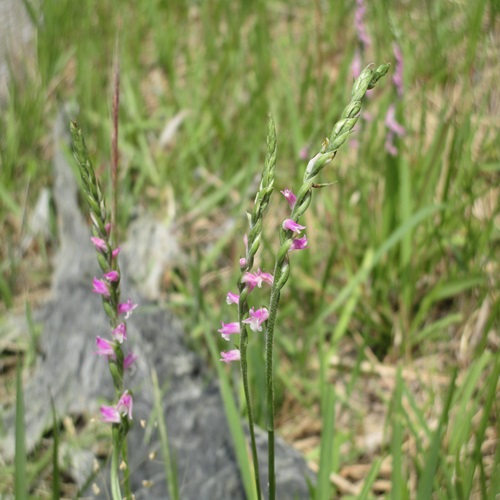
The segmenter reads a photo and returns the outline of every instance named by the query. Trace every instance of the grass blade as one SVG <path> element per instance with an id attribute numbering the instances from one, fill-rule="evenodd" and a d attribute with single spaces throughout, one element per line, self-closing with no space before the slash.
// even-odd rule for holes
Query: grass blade
<path id="1" fill-rule="evenodd" d="M 22 365 L 20 357 L 18 357 L 16 371 L 16 410 L 15 433 L 15 496 L 16 500 L 24 500 L 28 498 L 26 467 L 27 462 L 25 436 L 25 413 L 24 398 L 22 380 Z"/>
<path id="2" fill-rule="evenodd" d="M 448 422 L 449 412 L 455 389 L 455 383 L 457 375 L 457 370 L 455 370 L 450 383 L 449 390 L 437 429 L 436 429 L 427 454 L 425 460 L 425 468 L 418 482 L 417 495 L 417 500 L 427 500 L 432 497 L 433 486 L 435 477 L 439 463 L 442 457 L 441 448 L 441 442 L 443 434 Z"/>
<path id="3" fill-rule="evenodd" d="M 238 463 L 247 499 L 254 500 L 257 498 L 253 474 L 253 468 L 249 458 L 247 442 L 243 431 L 239 412 L 235 404 L 227 373 L 221 365 L 215 343 L 212 337 L 207 332 L 205 338 L 217 371 L 221 394 L 223 401 L 229 427 L 234 444 L 234 448 Z M 204 332 L 210 331 L 205 328 Z"/>
<path id="4" fill-rule="evenodd" d="M 168 439 L 167 428 L 162 404 L 163 398 L 160 389 L 156 371 L 153 367 L 151 374 L 151 377 L 153 385 L 155 410 L 157 418 L 158 426 L 160 437 L 162 454 L 165 466 L 165 475 L 168 485 L 169 497 L 173 500 L 179 500 L 178 477 L 177 470 L 175 464 L 175 460 L 172 459 Z"/>
<path id="5" fill-rule="evenodd" d="M 335 418 L 335 392 L 333 386 L 327 386 L 323 392 L 322 405 L 322 428 L 321 439 L 320 458 L 317 488 L 315 498 L 317 500 L 328 500 L 331 498 L 332 490 L 329 477 L 333 467 L 333 462 Z"/>
<path id="6" fill-rule="evenodd" d="M 52 496 L 53 500 L 59 500 L 61 497 L 61 483 L 59 465 L 59 431 L 55 407 L 53 399 L 51 397 L 51 401 L 53 420 L 53 431 L 52 429 L 53 437 L 53 468 L 52 491 Z"/>
<path id="7" fill-rule="evenodd" d="M 343 289 L 336 296 L 335 300 L 325 308 L 317 318 L 314 324 L 324 323 L 348 298 L 360 283 L 364 282 L 368 277 L 370 272 L 381 260 L 387 253 L 392 248 L 400 242 L 406 234 L 426 219 L 430 217 L 437 212 L 445 209 L 444 204 L 426 206 L 413 215 L 407 223 L 399 227 L 379 247 L 373 254 L 366 267 L 362 267 Z M 368 249 L 367 253 L 373 251 Z"/>
<path id="8" fill-rule="evenodd" d="M 364 481 L 362 489 L 358 497 L 358 500 L 364 500 L 368 499 L 370 494 L 372 485 L 377 477 L 382 463 L 382 458 L 377 457 L 374 461 L 367 476 Z"/>
<path id="9" fill-rule="evenodd" d="M 402 418 L 403 420 L 402 409 L 402 395 L 403 381 L 401 373 L 401 368 L 398 368 L 395 391 L 392 403 L 393 407 L 392 412 L 392 427 L 391 450 L 392 461 L 391 484 L 391 499 L 398 500 L 408 497 L 404 493 L 404 485 L 403 460 L 402 455 L 403 433 Z"/>

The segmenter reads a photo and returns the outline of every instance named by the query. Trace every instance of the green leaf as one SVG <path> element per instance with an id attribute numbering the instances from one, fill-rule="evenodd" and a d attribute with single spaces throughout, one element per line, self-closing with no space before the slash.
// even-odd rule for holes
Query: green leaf
<path id="1" fill-rule="evenodd" d="M 53 500 L 59 500 L 61 497 L 61 483 L 59 465 L 59 429 L 57 419 L 56 411 L 53 399 L 51 396 L 51 402 L 53 421 L 53 427 L 52 431 L 53 435 L 53 456 L 52 489 L 52 496 Z"/>
<path id="2" fill-rule="evenodd" d="M 223 401 L 229 427 L 234 444 L 234 448 L 240 472 L 247 499 L 255 500 L 257 497 L 253 475 L 254 473 L 252 465 L 249 458 L 248 449 L 245 435 L 243 431 L 240 415 L 235 404 L 228 376 L 219 359 L 219 355 L 213 337 L 209 334 L 209 330 L 204 328 L 205 336 L 211 355 L 213 361 L 217 371 L 221 394 Z"/>
<path id="3" fill-rule="evenodd" d="M 424 461 L 424 470 L 419 480 L 417 488 L 417 500 L 427 500 L 432 498 L 433 485 L 436 473 L 440 462 L 442 458 L 441 448 L 441 442 L 443 434 L 448 423 L 448 418 L 455 389 L 455 383 L 457 375 L 457 370 L 455 370 L 452 377 L 449 388 L 448 393 L 438 426 L 434 433 L 432 440 Z"/>
<path id="4" fill-rule="evenodd" d="M 329 477 L 332 471 L 333 467 L 334 437 L 335 427 L 335 392 L 333 386 L 329 385 L 324 389 L 322 397 L 322 427 L 320 451 L 320 459 L 316 493 L 315 500 L 329 500 L 332 496 L 332 489 Z"/>
<path id="5" fill-rule="evenodd" d="M 26 454 L 25 433 L 25 415 L 24 398 L 22 380 L 22 366 L 20 357 L 18 357 L 16 371 L 16 408 L 15 431 L 15 494 L 16 500 L 27 500 L 28 496 L 28 486 L 26 470 L 27 458 Z"/>

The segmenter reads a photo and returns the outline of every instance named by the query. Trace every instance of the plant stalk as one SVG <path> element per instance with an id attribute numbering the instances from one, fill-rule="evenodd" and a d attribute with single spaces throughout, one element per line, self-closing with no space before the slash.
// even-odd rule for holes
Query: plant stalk
<path id="1" fill-rule="evenodd" d="M 251 400 L 248 376 L 247 349 L 248 343 L 248 333 L 246 327 L 242 322 L 245 312 L 245 304 L 240 301 L 238 305 L 238 312 L 241 335 L 240 336 L 240 363 L 242 380 L 247 410 L 249 429 L 254 472 L 255 483 L 257 492 L 257 499 L 261 500 L 260 474 L 254 428 L 253 410 Z"/>
<path id="2" fill-rule="evenodd" d="M 113 424 L 112 437 L 113 435 L 113 446 L 111 466 L 110 477 L 111 488 L 111 492 L 113 500 L 122 500 L 119 476 L 119 468 L 121 451 L 121 447 L 119 446 L 120 434 L 119 424 Z"/>

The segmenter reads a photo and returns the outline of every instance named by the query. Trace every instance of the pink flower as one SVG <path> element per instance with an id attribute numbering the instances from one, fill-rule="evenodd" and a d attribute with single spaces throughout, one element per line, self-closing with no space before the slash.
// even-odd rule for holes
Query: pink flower
<path id="1" fill-rule="evenodd" d="M 309 147 L 308 145 L 304 145 L 299 152 L 299 158 L 302 160 L 307 160 L 309 157 Z"/>
<path id="2" fill-rule="evenodd" d="M 268 319 L 269 315 L 269 311 L 265 307 L 254 311 L 254 307 L 249 310 L 250 317 L 242 321 L 244 323 L 249 324 L 250 329 L 255 332 L 258 331 L 262 331 L 262 323 Z"/>
<path id="3" fill-rule="evenodd" d="M 235 322 L 224 324 L 226 323 L 221 322 L 222 326 L 222 328 L 218 330 L 219 334 L 220 332 L 222 337 L 223 338 L 227 341 L 229 341 L 229 336 L 233 334 L 239 334 L 240 332 L 239 322 Z"/>
<path id="4" fill-rule="evenodd" d="M 401 136 L 405 135 L 405 128 L 395 120 L 395 107 L 392 103 L 390 107 L 389 107 L 386 115 L 385 124 L 388 129 L 385 144 L 385 148 L 388 153 L 393 156 L 397 156 L 398 150 L 394 143 L 395 136 Z"/>
<path id="5" fill-rule="evenodd" d="M 119 281 L 119 277 L 120 277 L 118 272 L 114 270 L 111 271 L 103 275 L 107 280 L 111 282 L 115 282 Z"/>
<path id="6" fill-rule="evenodd" d="M 118 247 L 112 251 L 112 257 L 115 258 L 117 257 L 121 250 L 121 249 L 122 248 Z"/>
<path id="7" fill-rule="evenodd" d="M 221 356 L 223 357 L 219 360 L 228 363 L 232 361 L 236 361 L 240 360 L 240 352 L 238 349 L 234 349 L 226 352 L 221 352 Z"/>
<path id="8" fill-rule="evenodd" d="M 133 303 L 131 299 L 127 299 L 129 300 L 125 303 L 120 303 L 118 306 L 118 315 L 125 314 L 125 319 L 128 319 L 133 310 L 135 310 L 138 306 L 139 305 Z"/>
<path id="9" fill-rule="evenodd" d="M 104 422 L 113 423 L 121 423 L 121 417 L 128 417 L 129 420 L 132 420 L 132 412 L 133 402 L 131 394 L 127 391 L 125 391 L 118 402 L 116 406 L 101 406 L 100 410 L 102 418 Z"/>
<path id="10" fill-rule="evenodd" d="M 112 335 L 116 341 L 120 344 L 126 339 L 127 328 L 125 323 L 121 323 L 112 331 Z"/>
<path id="11" fill-rule="evenodd" d="M 250 291 L 257 286 L 261 288 L 263 283 L 265 282 L 272 285 L 273 281 L 273 276 L 268 273 L 263 273 L 260 268 L 255 274 L 248 272 L 243 275 L 242 279 L 242 283 L 247 283 Z"/>
<path id="12" fill-rule="evenodd" d="M 364 0 L 356 0 L 355 23 L 355 27 L 358 39 L 363 47 L 367 47 L 371 45 L 371 40 L 366 30 L 364 19 L 366 8 L 364 4 Z"/>
<path id="13" fill-rule="evenodd" d="M 291 209 L 293 210 L 294 207 L 297 200 L 297 199 L 294 193 L 289 189 L 285 189 L 281 191 L 280 191 L 286 199 L 288 202 Z"/>
<path id="14" fill-rule="evenodd" d="M 103 421 L 109 423 L 120 423 L 121 419 L 120 420 L 120 415 L 117 409 L 113 406 L 106 406 L 104 405 L 100 407 L 101 416 Z"/>
<path id="15" fill-rule="evenodd" d="M 308 244 L 306 235 L 305 237 L 295 239 L 289 249 L 289 253 L 291 251 L 298 250 L 302 250 L 306 248 Z"/>
<path id="16" fill-rule="evenodd" d="M 362 63 L 361 56 L 360 52 L 358 48 L 356 48 L 353 60 L 351 64 L 351 72 L 354 79 L 357 79 L 361 73 L 362 67 Z"/>
<path id="17" fill-rule="evenodd" d="M 395 66 L 395 70 L 392 79 L 398 95 L 400 98 L 403 94 L 403 55 L 400 48 L 398 44 L 393 43 L 393 50 L 396 62 Z"/>
<path id="18" fill-rule="evenodd" d="M 244 241 L 245 249 L 245 255 L 248 255 L 248 235 L 246 234 L 244 234 L 243 241 Z M 246 258 L 243 258 L 243 257 L 239 259 L 240 268 L 244 268 L 246 266 L 247 262 Z"/>
<path id="19" fill-rule="evenodd" d="M 263 273 L 259 267 L 256 276 L 257 276 L 259 281 L 257 285 L 259 288 L 261 287 L 263 282 L 268 283 L 266 284 L 272 285 L 274 280 L 273 276 L 269 273 Z"/>
<path id="20" fill-rule="evenodd" d="M 107 284 L 101 280 L 98 279 L 94 277 L 93 280 L 93 288 L 92 292 L 108 297 L 110 296 L 110 292 Z"/>
<path id="21" fill-rule="evenodd" d="M 124 370 L 129 369 L 136 360 L 139 357 L 131 352 L 124 358 L 123 365 Z"/>
<path id="22" fill-rule="evenodd" d="M 132 420 L 132 414 L 133 404 L 132 395 L 126 390 L 121 397 L 117 405 L 117 411 L 124 416 L 128 416 L 129 420 Z"/>
<path id="23" fill-rule="evenodd" d="M 395 120 L 395 107 L 393 103 L 388 108 L 385 120 L 385 124 L 388 129 L 395 134 L 400 137 L 405 135 L 405 128 Z"/>
<path id="24" fill-rule="evenodd" d="M 239 295 L 235 294 L 231 292 L 228 292 L 226 298 L 227 305 L 228 304 L 233 304 L 231 303 L 238 304 L 239 302 Z"/>
<path id="25" fill-rule="evenodd" d="M 113 347 L 113 343 L 109 341 L 98 336 L 96 337 L 96 341 L 97 351 L 94 353 L 98 355 L 106 356 L 109 358 L 115 358 L 115 353 Z"/>
<path id="26" fill-rule="evenodd" d="M 388 132 L 384 146 L 386 151 L 392 156 L 394 156 L 394 157 L 398 155 L 398 150 L 393 141 L 394 141 L 394 135 L 392 132 Z"/>
<path id="27" fill-rule="evenodd" d="M 282 226 L 284 230 L 290 230 L 293 232 L 300 233 L 300 231 L 304 230 L 305 228 L 306 227 L 299 224 L 291 219 L 287 219 L 283 222 Z"/>
<path id="28" fill-rule="evenodd" d="M 96 237 L 91 237 L 90 239 L 91 241 L 98 250 L 105 251 L 107 250 L 107 244 L 103 239 Z"/>

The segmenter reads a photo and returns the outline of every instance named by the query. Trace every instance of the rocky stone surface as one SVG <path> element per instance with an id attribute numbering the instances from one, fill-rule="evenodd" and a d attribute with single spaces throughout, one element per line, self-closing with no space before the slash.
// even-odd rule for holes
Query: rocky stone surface
<path id="1" fill-rule="evenodd" d="M 0 100 L 6 95 L 9 72 L 9 63 L 24 58 L 25 51 L 30 51 L 28 45 L 33 36 L 34 29 L 22 1 L 16 0 L 0 0 Z"/>
<path id="2" fill-rule="evenodd" d="M 128 321 L 128 337 L 132 351 L 139 356 L 128 384 L 134 391 L 134 425 L 129 436 L 129 444 L 133 489 L 137 499 L 168 498 L 159 440 L 155 433 L 150 438 L 139 422 L 150 419 L 154 402 L 151 375 L 152 367 L 156 370 L 161 386 L 166 385 L 163 408 L 171 446 L 176 459 L 181 499 L 245 499 L 244 492 L 218 386 L 198 356 L 188 348 L 181 322 L 167 310 L 142 298 L 130 279 L 123 281 L 123 297 L 133 299 L 142 305 Z M 51 395 L 58 415 L 96 415 L 103 400 L 113 397 L 112 383 L 105 360 L 94 355 L 96 335 L 105 333 L 109 328 L 98 296 L 90 292 L 92 277 L 99 275 L 88 227 L 78 207 L 76 182 L 61 147 L 56 147 L 54 196 L 58 213 L 60 245 L 54 264 L 52 299 L 38 314 L 38 320 L 43 326 L 40 348 L 41 355 L 25 389 L 27 437 L 28 448 L 32 449 L 51 426 Z M 280 499 L 309 498 L 306 475 L 310 475 L 302 456 L 279 440 L 277 446 L 277 486 Z M 6 412 L 4 422 L 8 432 L 0 444 L 4 458 L 12 458 L 14 449 L 13 430 L 14 414 Z M 75 455 L 76 475 L 84 481 L 89 465 L 88 456 Z M 67 141 L 65 131 L 68 120 L 62 115 L 55 127 L 55 141 Z M 259 453 L 265 469 L 267 443 L 265 433 L 258 432 Z M 108 473 L 104 470 L 95 478 L 102 495 L 106 495 Z M 125 277 L 133 275 L 129 257 L 123 255 L 122 271 Z M 147 458 L 156 451 L 156 460 Z M 135 241 L 132 246 L 140 245 L 142 241 Z M 268 484 L 264 472 L 263 485 Z"/>

